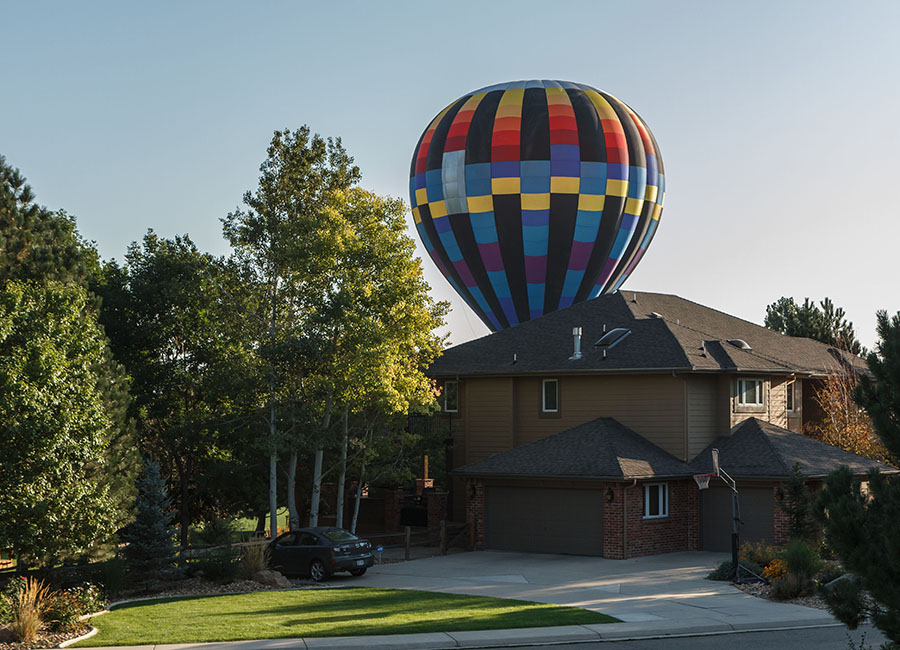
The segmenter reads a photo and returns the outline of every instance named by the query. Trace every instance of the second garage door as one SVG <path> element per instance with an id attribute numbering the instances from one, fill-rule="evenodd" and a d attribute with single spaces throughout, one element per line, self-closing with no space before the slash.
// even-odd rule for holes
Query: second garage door
<path id="1" fill-rule="evenodd" d="M 701 549 L 708 551 L 727 551 L 731 550 L 732 512 L 731 489 L 718 486 L 701 491 Z M 772 488 L 748 488 L 739 486 L 740 517 L 743 522 L 739 530 L 739 542 L 764 540 L 771 544 L 774 538 L 774 505 Z"/>
<path id="2" fill-rule="evenodd" d="M 499 486 L 486 486 L 484 514 L 484 531 L 485 547 L 489 549 L 599 556 L 602 552 L 602 490 Z"/>

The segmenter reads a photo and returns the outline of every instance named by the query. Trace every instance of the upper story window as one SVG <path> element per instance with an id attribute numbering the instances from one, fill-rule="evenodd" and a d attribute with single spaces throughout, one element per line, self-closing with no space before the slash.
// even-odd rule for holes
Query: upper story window
<path id="1" fill-rule="evenodd" d="M 459 397 L 458 392 L 458 381 L 454 380 L 449 380 L 444 382 L 443 394 L 444 402 L 444 411 L 451 413 L 458 412 Z"/>
<path id="2" fill-rule="evenodd" d="M 796 396 L 795 389 L 796 383 L 793 381 L 787 383 L 786 388 L 786 409 L 788 412 L 792 412 L 796 410 L 795 402 Z"/>
<path id="3" fill-rule="evenodd" d="M 652 483 L 644 485 L 644 518 L 660 518 L 668 516 L 668 483 Z"/>
<path id="4" fill-rule="evenodd" d="M 541 411 L 544 413 L 557 413 L 559 410 L 559 388 L 557 379 L 544 379 L 542 382 L 542 392 Z"/>
<path id="5" fill-rule="evenodd" d="M 737 379 L 737 404 L 743 406 L 763 406 L 764 402 L 763 381 L 759 379 Z"/>

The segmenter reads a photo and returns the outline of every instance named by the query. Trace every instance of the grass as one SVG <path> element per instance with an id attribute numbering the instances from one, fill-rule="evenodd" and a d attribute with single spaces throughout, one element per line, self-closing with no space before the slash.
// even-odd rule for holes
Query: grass
<path id="1" fill-rule="evenodd" d="M 514 600 L 417 591 L 373 588 L 333 588 L 307 590 L 262 592 L 225 596 L 163 599 L 123 605 L 91 621 L 100 633 L 78 645 L 99 646 L 186 643 L 308 637 L 372 635 L 517 628 L 618 622 L 615 618 L 588 610 Z"/>

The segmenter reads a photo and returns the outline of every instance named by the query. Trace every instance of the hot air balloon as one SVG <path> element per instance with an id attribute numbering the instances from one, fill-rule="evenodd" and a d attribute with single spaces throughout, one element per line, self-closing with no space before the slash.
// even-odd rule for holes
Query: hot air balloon
<path id="1" fill-rule="evenodd" d="M 641 118 L 627 105 L 607 93 L 583 84 L 560 81 L 534 80 L 498 84 L 469 93 L 450 104 L 431 121 L 416 145 L 410 172 L 410 196 L 415 225 L 426 250 L 452 286 L 490 329 L 497 331 L 618 289 L 640 261 L 656 232 L 663 205 L 664 189 L 663 165 L 655 139 Z"/>

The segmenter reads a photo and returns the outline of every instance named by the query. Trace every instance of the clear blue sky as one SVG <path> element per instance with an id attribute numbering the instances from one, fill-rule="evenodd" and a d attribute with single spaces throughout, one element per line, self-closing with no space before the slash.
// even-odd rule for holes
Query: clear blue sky
<path id="1" fill-rule="evenodd" d="M 255 184 L 273 130 L 307 124 L 321 135 L 339 135 L 362 169 L 364 187 L 405 199 L 410 158 L 418 137 L 435 113 L 463 93 L 494 83 L 528 77 L 579 81 L 613 93 L 640 113 L 658 140 L 667 171 L 667 198 L 658 236 L 624 288 L 673 293 L 760 323 L 767 304 L 784 295 L 831 299 L 845 308 L 865 345 L 874 344 L 874 310 L 900 311 L 898 176 L 900 169 L 900 2 L 599 2 L 426 2 L 3 2 L 0 6 L 4 82 L 0 97 L 0 152 L 27 176 L 41 203 L 76 214 L 80 233 L 97 244 L 103 258 L 122 258 L 127 245 L 151 228 L 164 237 L 188 232 L 201 248 L 221 255 L 227 251 L 219 222 Z M 487 331 L 445 282 L 420 247 L 435 296 L 452 300 L 451 339 L 457 343 Z"/>

